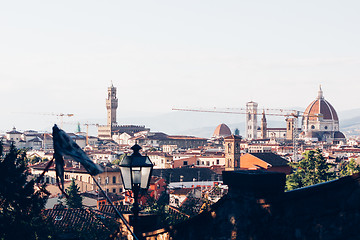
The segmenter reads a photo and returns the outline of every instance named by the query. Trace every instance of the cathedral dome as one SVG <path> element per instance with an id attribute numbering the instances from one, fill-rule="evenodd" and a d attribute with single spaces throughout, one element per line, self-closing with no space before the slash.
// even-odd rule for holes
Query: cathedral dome
<path id="1" fill-rule="evenodd" d="M 308 117 L 309 120 L 317 120 L 317 116 L 325 120 L 331 120 L 338 121 L 338 116 L 334 108 L 329 102 L 324 99 L 323 94 L 321 87 L 320 86 L 320 90 L 319 90 L 317 99 L 312 102 L 306 109 L 304 113 L 304 117 Z"/>
<path id="2" fill-rule="evenodd" d="M 231 135 L 232 134 L 230 129 L 227 125 L 222 123 L 223 124 L 218 125 L 215 130 L 213 134 L 213 137 L 217 138 L 220 137 L 226 137 Z"/>
<path id="3" fill-rule="evenodd" d="M 334 138 L 337 139 L 346 139 L 345 135 L 341 132 L 338 131 L 334 133 Z"/>

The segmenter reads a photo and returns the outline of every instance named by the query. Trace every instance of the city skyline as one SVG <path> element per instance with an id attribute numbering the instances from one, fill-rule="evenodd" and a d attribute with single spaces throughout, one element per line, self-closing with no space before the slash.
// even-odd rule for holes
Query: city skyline
<path id="1" fill-rule="evenodd" d="M 342 4 L 335 1 L 292 2 L 280 1 L 269 3 L 262 1 L 256 3 L 231 1 L 220 4 L 206 1 L 173 3 L 162 1 L 155 4 L 144 1 L 136 3 L 112 1 L 100 4 L 94 1 L 81 1 L 73 2 L 17 1 L 4 3 L 0 11 L 0 26 L 4 35 L 0 40 L 1 83 L 0 98 L 3 105 L 1 131 L 9 130 L 14 126 L 20 129 L 39 129 L 43 126 L 60 121 L 55 117 L 38 113 L 73 113 L 75 118 L 66 121 L 75 121 L 79 119 L 102 119 L 106 122 L 105 100 L 107 87 L 113 83 L 118 89 L 118 122 L 127 117 L 140 116 L 151 116 L 170 112 L 173 106 L 208 107 L 245 107 L 246 101 L 254 101 L 267 108 L 281 108 L 306 107 L 317 95 L 318 85 L 322 85 L 325 98 L 339 111 L 360 108 L 357 102 L 357 90 L 360 71 L 357 67 L 360 61 L 358 43 L 360 38 L 355 26 L 360 19 L 356 11 L 360 4 L 352 0 Z"/>

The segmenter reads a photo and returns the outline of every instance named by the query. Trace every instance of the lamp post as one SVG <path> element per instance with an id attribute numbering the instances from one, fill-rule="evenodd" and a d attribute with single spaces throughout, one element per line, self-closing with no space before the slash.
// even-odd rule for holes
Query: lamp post
<path id="1" fill-rule="evenodd" d="M 137 237 L 141 238 L 141 232 L 138 227 L 138 219 L 140 208 L 139 209 L 138 197 L 141 189 L 147 190 L 149 186 L 151 174 L 153 167 L 153 165 L 148 156 L 142 156 L 139 152 L 141 148 L 138 144 L 136 144 L 130 148 L 134 151 L 130 156 L 125 156 L 119 165 L 124 189 L 133 191 L 134 197 L 134 201 L 132 210 L 134 215 L 133 222 L 134 233 Z"/>

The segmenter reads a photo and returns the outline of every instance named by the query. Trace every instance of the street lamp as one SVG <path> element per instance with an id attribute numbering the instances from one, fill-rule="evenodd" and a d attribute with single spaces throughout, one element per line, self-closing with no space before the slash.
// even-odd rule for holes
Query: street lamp
<path id="1" fill-rule="evenodd" d="M 138 218 L 140 209 L 138 202 L 138 196 L 141 189 L 147 190 L 149 186 L 153 165 L 148 156 L 142 156 L 138 151 L 142 148 L 137 144 L 136 144 L 130 148 L 134 151 L 130 156 L 125 156 L 119 165 L 123 184 L 125 189 L 133 191 L 134 197 L 134 201 L 132 210 L 134 215 L 134 223 L 133 221 L 134 232 L 137 237 L 140 237 L 141 232 L 139 232 L 138 225 Z"/>

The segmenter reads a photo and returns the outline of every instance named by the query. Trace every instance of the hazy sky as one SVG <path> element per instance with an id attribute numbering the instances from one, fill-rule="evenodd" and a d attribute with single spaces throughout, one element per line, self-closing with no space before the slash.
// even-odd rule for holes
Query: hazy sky
<path id="1" fill-rule="evenodd" d="M 252 100 L 258 102 L 261 107 L 276 108 L 306 107 L 317 95 L 318 87 L 322 83 L 325 98 L 339 111 L 360 107 L 358 94 L 360 83 L 360 30 L 360 4 L 359 0 L 349 1 L 313 0 L 253 1 L 230 0 L 226 1 L 197 0 L 185 1 L 127 1 L 56 1 L 15 1 L 2 1 L 0 9 L 0 87 L 1 113 L 0 130 L 6 131 L 17 125 L 18 130 L 39 129 L 57 118 L 39 113 L 74 113 L 78 119 L 106 119 L 105 101 L 107 88 L 112 82 L 117 87 L 119 100 L 118 117 L 120 124 L 122 118 L 134 115 L 169 112 L 173 106 L 208 107 L 245 107 L 246 102 Z"/>

